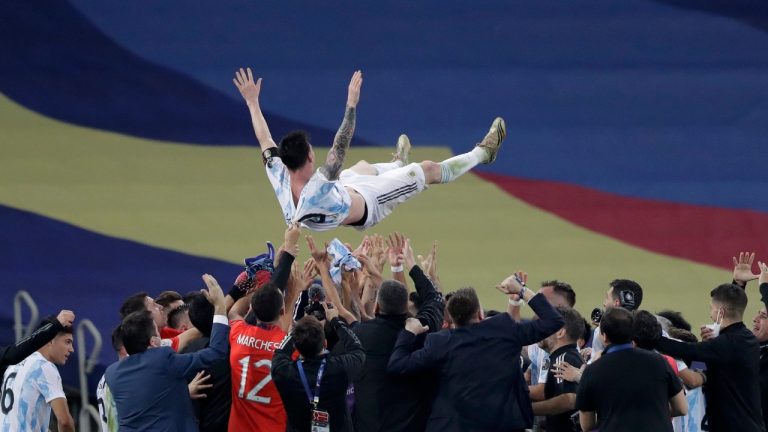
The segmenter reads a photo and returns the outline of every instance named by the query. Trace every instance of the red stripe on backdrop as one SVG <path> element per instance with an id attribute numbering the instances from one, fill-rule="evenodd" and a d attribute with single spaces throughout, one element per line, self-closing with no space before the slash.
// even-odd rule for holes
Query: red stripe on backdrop
<path id="1" fill-rule="evenodd" d="M 759 259 L 768 260 L 766 245 L 768 241 L 768 214 L 754 211 L 700 206 L 620 196 L 566 183 L 525 179 L 489 173 L 476 173 L 482 178 L 495 184 L 508 193 L 534 206 L 554 214 L 572 223 L 647 250 L 724 268 L 732 268 L 731 257 L 741 251 L 757 251 Z"/>

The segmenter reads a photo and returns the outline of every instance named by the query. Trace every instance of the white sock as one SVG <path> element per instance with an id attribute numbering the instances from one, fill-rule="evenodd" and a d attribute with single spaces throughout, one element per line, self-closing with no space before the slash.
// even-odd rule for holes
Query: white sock
<path id="1" fill-rule="evenodd" d="M 452 157 L 440 163 L 441 169 L 441 183 L 447 183 L 454 180 L 488 158 L 486 150 L 480 147 L 475 147 L 472 151 Z"/>
<path id="2" fill-rule="evenodd" d="M 376 163 L 371 165 L 376 169 L 378 176 L 384 173 L 404 166 L 403 161 L 397 160 L 392 162 L 386 163 Z"/>

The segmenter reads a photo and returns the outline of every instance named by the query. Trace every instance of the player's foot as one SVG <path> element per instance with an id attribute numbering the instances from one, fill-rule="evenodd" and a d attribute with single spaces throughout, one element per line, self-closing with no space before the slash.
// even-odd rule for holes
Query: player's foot
<path id="1" fill-rule="evenodd" d="M 403 133 L 398 139 L 396 147 L 396 151 L 393 155 L 393 159 L 392 162 L 400 161 L 404 166 L 409 164 L 409 155 L 411 148 L 411 144 L 409 138 Z"/>
<path id="2" fill-rule="evenodd" d="M 498 116 L 493 122 L 489 130 L 489 131 L 480 143 L 475 146 L 480 147 L 486 150 L 488 157 L 483 163 L 488 164 L 492 163 L 496 160 L 497 153 L 506 135 L 506 129 L 504 120 Z"/>

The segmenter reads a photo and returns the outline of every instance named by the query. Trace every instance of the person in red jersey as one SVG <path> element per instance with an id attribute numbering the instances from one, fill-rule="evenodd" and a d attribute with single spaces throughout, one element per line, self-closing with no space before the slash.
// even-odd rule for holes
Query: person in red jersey
<path id="1" fill-rule="evenodd" d="M 292 312 L 301 284 L 296 278 L 290 278 L 286 284 L 284 278 L 278 277 L 287 269 L 289 273 L 298 249 L 297 244 L 299 232 L 298 226 L 294 225 L 286 230 L 285 241 L 275 274 L 270 281 L 254 291 L 249 302 L 247 297 L 239 300 L 230 311 L 230 362 L 232 389 L 232 399 L 228 431 L 282 431 L 286 429 L 286 416 L 282 401 L 270 374 L 273 354 L 286 336 L 292 320 Z M 243 319 L 244 309 L 248 303 L 255 322 Z M 282 292 L 285 284 L 285 296 Z"/>

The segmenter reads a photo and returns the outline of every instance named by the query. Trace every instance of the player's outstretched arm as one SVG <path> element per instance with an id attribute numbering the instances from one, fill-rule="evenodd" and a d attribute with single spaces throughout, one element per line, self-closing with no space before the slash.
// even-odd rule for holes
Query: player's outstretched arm
<path id="1" fill-rule="evenodd" d="M 348 88 L 348 95 L 344 118 L 340 127 L 336 134 L 333 145 L 328 154 L 325 165 L 321 168 L 321 172 L 325 175 L 328 180 L 335 180 L 339 177 L 343 164 L 347 149 L 348 149 L 355 129 L 356 113 L 356 107 L 359 101 L 362 82 L 362 72 L 358 70 L 353 75 Z"/>
<path id="2" fill-rule="evenodd" d="M 276 147 L 269 130 L 268 126 L 260 108 L 259 101 L 262 79 L 254 80 L 252 72 L 250 68 L 245 69 L 241 68 L 236 73 L 233 81 L 242 96 L 245 100 L 249 109 L 254 130 L 262 151 L 263 152 L 271 148 Z"/>

